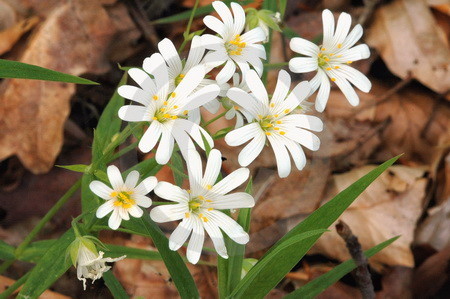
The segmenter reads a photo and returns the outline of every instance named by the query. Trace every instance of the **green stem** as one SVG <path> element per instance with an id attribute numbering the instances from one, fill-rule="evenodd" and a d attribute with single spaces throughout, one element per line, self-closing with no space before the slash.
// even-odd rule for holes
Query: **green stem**
<path id="1" fill-rule="evenodd" d="M 113 161 L 117 159 L 123 155 L 134 149 L 138 145 L 139 141 L 136 141 L 126 147 L 122 149 L 111 157 L 108 161 L 108 163 Z"/>
<path id="2" fill-rule="evenodd" d="M 185 173 L 178 169 L 170 163 L 165 164 L 168 165 L 171 169 L 172 171 L 177 173 L 184 177 L 184 178 L 188 178 L 188 174 L 187 176 Z"/>
<path id="3" fill-rule="evenodd" d="M 157 206 L 160 205 L 165 205 L 178 204 L 175 202 L 157 202 L 153 201 L 152 204 L 153 205 Z"/>
<path id="4" fill-rule="evenodd" d="M 188 41 L 188 37 L 190 33 L 190 29 L 192 24 L 195 13 L 199 4 L 199 0 L 196 0 L 196 1 L 192 10 L 188 23 L 186 30 L 183 35 L 184 37 L 183 43 L 181 45 L 178 51 L 180 54 Z"/>
<path id="5" fill-rule="evenodd" d="M 226 110 L 225 112 L 223 112 L 212 119 L 206 122 L 203 126 L 204 128 L 206 127 L 220 118 L 224 116 L 227 112 Z"/>
<path id="6" fill-rule="evenodd" d="M 15 282 L 0 294 L 0 299 L 5 299 L 12 295 L 19 287 L 23 285 L 28 278 L 28 277 L 31 273 L 31 271 L 30 271 L 24 275 Z"/>

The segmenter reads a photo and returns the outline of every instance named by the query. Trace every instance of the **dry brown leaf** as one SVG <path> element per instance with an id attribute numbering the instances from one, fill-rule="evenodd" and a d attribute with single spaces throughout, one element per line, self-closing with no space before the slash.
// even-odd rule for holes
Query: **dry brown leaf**
<path id="1" fill-rule="evenodd" d="M 69 100 L 75 89 L 73 84 L 27 80 L 14 79 L 2 81 L 0 99 L 0 160 L 15 154 L 26 167 L 34 173 L 44 173 L 53 165 L 55 159 L 61 148 L 63 140 L 63 125 L 69 113 Z M 102 6 L 95 1 L 83 0 L 64 2 L 55 8 L 35 34 L 19 60 L 28 63 L 76 75 L 87 72 L 98 73 L 106 71 L 108 67 L 104 58 L 107 47 L 115 32 L 115 28 Z"/>
<path id="2" fill-rule="evenodd" d="M 14 10 L 11 6 L 11 5 L 3 1 L 0 1 L 0 30 L 4 30 L 9 28 L 16 24 L 17 19 L 16 14 Z"/>
<path id="3" fill-rule="evenodd" d="M 0 32 L 0 55 L 1 55 L 11 50 L 11 49 L 16 43 L 20 38 L 21 36 L 33 28 L 39 21 L 39 17 L 32 17 L 27 19 L 23 20 L 11 27 L 5 30 Z"/>
<path id="4" fill-rule="evenodd" d="M 422 207 L 427 179 L 423 178 L 424 170 L 403 166 L 393 166 L 368 187 L 360 196 L 342 215 L 340 219 L 350 226 L 353 232 L 358 238 L 364 250 L 372 247 L 390 238 L 401 235 L 399 239 L 370 260 L 371 264 L 377 268 L 383 264 L 392 265 L 400 265 L 409 267 L 414 265 L 414 260 L 410 248 L 413 238 L 417 220 L 422 213 Z M 343 261 L 351 258 L 344 242 L 335 231 L 334 224 L 330 228 L 332 232 L 325 233 L 314 246 L 310 253 L 320 253 L 337 260 Z M 374 166 L 365 166 L 343 174 L 333 176 L 333 184 L 330 188 L 329 198 L 341 191 L 374 168 Z"/>
<path id="5" fill-rule="evenodd" d="M 71 297 L 70 297 L 48 290 L 44 292 L 38 297 L 41 299 L 70 299 Z M 11 285 L 17 281 L 14 280 L 4 276 L 0 276 L 0 290 L 4 290 Z M 13 294 L 17 294 L 20 290 L 22 288 L 20 288 Z"/>
<path id="6" fill-rule="evenodd" d="M 430 9 L 423 0 L 396 0 L 379 8 L 375 14 L 373 23 L 368 31 L 366 39 L 367 43 L 378 50 L 391 72 L 402 78 L 406 78 L 411 71 L 412 76 L 428 87 L 438 93 L 446 93 L 450 87 L 450 52 L 445 34 L 435 21 Z"/>
<path id="7" fill-rule="evenodd" d="M 422 244 L 427 244 L 433 247 L 434 249 L 439 250 L 443 249 L 446 246 L 450 245 L 450 197 L 447 201 L 440 205 L 432 208 L 427 211 L 428 216 L 423 223 L 422 222 L 417 231 L 416 236 L 415 243 L 419 245 Z"/>

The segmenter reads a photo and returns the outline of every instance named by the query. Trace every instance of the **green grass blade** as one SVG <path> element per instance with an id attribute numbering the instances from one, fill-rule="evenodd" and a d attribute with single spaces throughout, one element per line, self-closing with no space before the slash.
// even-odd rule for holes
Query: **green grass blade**
<path id="1" fill-rule="evenodd" d="M 352 271 L 357 267 L 353 259 L 342 263 L 330 271 L 324 274 L 284 297 L 284 299 L 307 298 L 314 298 L 330 286 L 337 282 L 344 276 Z M 367 258 L 369 258 L 385 248 L 400 237 L 394 237 L 377 245 L 366 251 L 364 253 Z"/>
<path id="2" fill-rule="evenodd" d="M 15 249 L 14 247 L 8 244 L 2 240 L 0 240 L 0 259 L 3 260 L 10 260 L 15 258 L 15 257 L 14 253 Z"/>
<path id="3" fill-rule="evenodd" d="M 0 78 L 8 78 L 31 79 L 40 80 L 61 82 L 81 84 L 94 85 L 98 85 L 100 84 L 90 80 L 67 74 L 48 69 L 34 65 L 24 63 L 15 61 L 0 59 Z"/>
<path id="4" fill-rule="evenodd" d="M 368 186 L 382 173 L 397 160 L 401 156 L 397 156 L 387 161 L 358 180 L 327 203 L 319 208 L 303 221 L 295 227 L 276 243 L 250 271 L 238 285 L 231 295 L 232 298 L 256 298 L 263 297 L 268 294 L 301 259 L 317 240 L 321 236 L 318 235 L 305 239 L 300 248 L 295 248 L 288 254 L 287 254 L 276 263 L 277 271 L 272 270 L 266 273 L 269 276 L 261 275 L 248 275 L 255 271 L 260 271 L 261 266 L 258 266 L 263 260 L 279 247 L 292 238 L 305 232 L 321 229 L 326 229 L 339 218 L 339 217 Z"/>
<path id="5" fill-rule="evenodd" d="M 123 287 L 111 271 L 110 271 L 103 273 L 103 278 L 106 285 L 115 299 L 128 299 L 129 297 Z"/>

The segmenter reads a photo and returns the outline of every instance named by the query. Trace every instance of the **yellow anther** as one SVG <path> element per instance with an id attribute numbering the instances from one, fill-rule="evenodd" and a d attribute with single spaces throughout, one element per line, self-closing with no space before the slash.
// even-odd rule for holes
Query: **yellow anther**
<path id="1" fill-rule="evenodd" d="M 183 74 L 179 74 L 180 79 L 181 78 L 184 78 L 186 76 Z"/>
<path id="2" fill-rule="evenodd" d="M 330 57 L 335 55 L 333 54 L 335 53 L 330 53 L 329 55 Z"/>
<path id="3" fill-rule="evenodd" d="M 275 114 L 274 117 L 277 118 L 280 116 L 277 114 Z"/>
<path id="4" fill-rule="evenodd" d="M 350 64 L 354 61 L 347 61 L 347 64 Z"/>
<path id="5" fill-rule="evenodd" d="M 172 98 L 176 97 L 176 93 L 174 92 L 172 92 L 171 95 Z"/>
<path id="6" fill-rule="evenodd" d="M 114 201 L 113 205 L 116 206 L 122 206 L 122 202 L 121 202 L 117 200 L 118 201 Z"/>
<path id="7" fill-rule="evenodd" d="M 154 101 L 158 100 L 158 96 L 156 95 L 155 94 L 152 98 L 154 99 L 152 100 L 156 100 Z"/>
<path id="8" fill-rule="evenodd" d="M 209 191 L 210 189 L 211 191 L 212 187 L 211 185 L 207 185 L 206 187 Z"/>
<path id="9" fill-rule="evenodd" d="M 189 188 L 187 191 L 186 189 L 187 193 L 189 193 L 190 195 L 191 191 Z"/>
<path id="10" fill-rule="evenodd" d="M 123 206 L 123 208 L 128 209 L 132 207 L 133 205 L 129 203 L 124 203 Z"/>
<path id="11" fill-rule="evenodd" d="M 318 57 L 320 57 L 324 54 L 322 52 L 319 52 Z"/>
<path id="12" fill-rule="evenodd" d="M 202 219 L 204 222 L 208 222 L 208 219 L 206 217 L 202 217 Z"/>
<path id="13" fill-rule="evenodd" d="M 279 127 L 274 127 L 274 130 L 279 130 Z"/>
<path id="14" fill-rule="evenodd" d="M 337 46 L 339 49 L 342 48 L 342 44 L 338 44 Z"/>
<path id="15" fill-rule="evenodd" d="M 168 114 L 166 113 L 162 116 L 165 118 L 170 118 L 172 117 Z"/>
<path id="16" fill-rule="evenodd" d="M 266 135 L 269 136 L 272 134 L 269 132 L 265 132 Z"/>
<path id="17" fill-rule="evenodd" d="M 286 109 L 285 108 L 284 113 L 289 113 L 290 111 L 290 109 Z"/>
<path id="18" fill-rule="evenodd" d="M 213 201 L 211 200 L 206 200 L 206 202 L 211 203 Z"/>
<path id="19" fill-rule="evenodd" d="M 160 108 L 161 113 L 162 112 L 165 112 L 166 110 L 166 108 L 164 107 L 162 108 Z"/>
<path id="20" fill-rule="evenodd" d="M 239 106 L 234 106 L 235 111 L 236 110 L 239 110 Z"/>
<path id="21" fill-rule="evenodd" d="M 176 109 L 179 107 L 176 105 L 174 105 L 173 108 Z"/>
<path id="22" fill-rule="evenodd" d="M 188 212 L 186 212 L 185 215 L 186 218 L 189 218 L 190 217 L 190 213 Z"/>
<path id="23" fill-rule="evenodd" d="M 165 101 L 164 100 L 163 105 L 167 106 L 169 104 L 167 103 L 169 102 Z"/>
<path id="24" fill-rule="evenodd" d="M 206 210 L 210 211 L 215 210 L 213 208 L 209 208 Z"/>
<path id="25" fill-rule="evenodd" d="M 203 196 L 199 196 L 197 197 L 201 200 L 204 200 L 204 197 Z"/>
<path id="26" fill-rule="evenodd" d="M 325 48 L 321 48 L 321 51 L 326 51 L 326 49 Z"/>
<path id="27" fill-rule="evenodd" d="M 154 117 L 151 119 L 156 120 L 157 120 L 157 117 Z"/>
<path id="28" fill-rule="evenodd" d="M 325 69 L 327 70 L 328 71 L 329 71 L 333 68 L 329 67 Z"/>
<path id="29" fill-rule="evenodd" d="M 280 131 L 279 134 L 281 135 L 285 135 L 285 132 L 284 131 Z"/>
<path id="30" fill-rule="evenodd" d="M 336 56 L 339 58 L 340 58 L 343 56 L 341 55 Z"/>
<path id="31" fill-rule="evenodd" d="M 341 68 L 338 66 L 333 67 L 336 69 L 337 69 Z"/>
<path id="32" fill-rule="evenodd" d="M 261 119 L 264 117 L 262 115 L 258 115 L 258 118 Z"/>
<path id="33" fill-rule="evenodd" d="M 275 107 L 275 103 L 271 103 L 270 106 L 270 107 L 274 108 L 272 107 Z"/>
<path id="34" fill-rule="evenodd" d="M 112 197 L 116 197 L 118 194 L 118 192 L 114 191 L 109 195 Z"/>
<path id="35" fill-rule="evenodd" d="M 184 110 L 186 111 L 183 111 L 183 115 L 187 115 L 188 114 L 188 110 Z"/>
<path id="36" fill-rule="evenodd" d="M 176 119 L 179 117 L 175 115 L 174 114 L 171 118 L 175 120 Z"/>
<path id="37" fill-rule="evenodd" d="M 331 78 L 331 81 L 334 81 L 332 82 L 336 81 L 336 78 Z"/>
<path id="38" fill-rule="evenodd" d="M 325 61 L 329 62 L 331 60 L 327 57 L 323 58 L 325 59 Z"/>
<path id="39" fill-rule="evenodd" d="M 275 122 L 278 124 L 281 124 L 283 122 L 279 120 Z"/>

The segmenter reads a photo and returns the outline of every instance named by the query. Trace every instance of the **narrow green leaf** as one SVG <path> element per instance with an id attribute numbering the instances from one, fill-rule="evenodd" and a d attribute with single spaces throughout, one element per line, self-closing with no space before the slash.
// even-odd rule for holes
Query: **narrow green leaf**
<path id="1" fill-rule="evenodd" d="M 180 187 L 182 186 L 185 176 L 183 176 L 184 172 L 184 167 L 183 160 L 179 151 L 174 150 L 171 159 L 171 165 L 172 171 L 176 185 Z"/>
<path id="2" fill-rule="evenodd" d="M 106 285 L 115 299 L 128 299 L 129 297 L 123 287 L 111 271 L 108 271 L 103 274 L 103 278 Z"/>
<path id="3" fill-rule="evenodd" d="M 330 271 L 324 274 L 284 297 L 284 299 L 307 298 L 314 298 L 330 286 L 334 284 L 344 276 L 352 271 L 357 267 L 353 259 L 342 263 Z M 377 245 L 366 251 L 364 253 L 367 258 L 371 257 L 392 243 L 400 237 L 394 237 Z"/>
<path id="4" fill-rule="evenodd" d="M 114 94 L 105 108 L 100 118 L 96 129 L 94 132 L 94 138 L 92 146 L 93 163 L 99 159 L 103 156 L 103 152 L 108 145 L 112 140 L 115 135 L 119 132 L 121 127 L 122 121 L 118 116 L 118 111 L 124 104 L 124 99 L 120 96 L 116 90 Z M 118 87 L 126 83 L 127 79 L 127 74 L 125 73 L 119 83 Z"/>
<path id="5" fill-rule="evenodd" d="M 48 69 L 34 65 L 24 63 L 15 61 L 0 59 L 0 78 L 9 78 L 32 79 L 50 81 L 62 82 L 71 83 L 93 85 L 98 85 L 100 84 L 90 80 L 67 74 Z"/>
<path id="6" fill-rule="evenodd" d="M 36 298 L 52 285 L 55 281 L 69 269 L 71 265 L 70 260 L 66 258 L 66 251 L 69 245 L 71 244 L 75 237 L 72 228 L 65 233 L 55 242 L 51 246 L 40 259 L 36 265 L 32 270 L 26 282 L 17 297 L 22 299 L 29 298 Z"/>
<path id="7" fill-rule="evenodd" d="M 104 244 L 108 250 L 107 253 L 108 256 L 115 258 L 125 255 L 128 258 L 146 260 L 162 260 L 160 253 L 156 251 L 144 250 L 145 249 L 133 248 L 124 246 L 109 244 Z"/>
<path id="8" fill-rule="evenodd" d="M 89 166 L 90 165 L 79 164 L 76 164 L 72 165 L 54 165 L 57 167 L 69 170 L 71 171 L 84 173 L 85 171 Z"/>
<path id="9" fill-rule="evenodd" d="M 43 240 L 41 241 L 37 241 L 30 244 L 27 247 L 20 256 L 16 257 L 20 260 L 35 263 L 37 263 L 44 255 L 58 240 Z"/>
<path id="10" fill-rule="evenodd" d="M 278 11 L 279 11 L 281 16 L 281 20 L 283 20 L 285 13 L 287 4 L 287 0 L 278 0 L 278 7 L 279 7 Z"/>
<path id="11" fill-rule="evenodd" d="M 327 203 L 319 208 L 303 221 L 295 227 L 276 243 L 250 271 L 238 285 L 231 295 L 232 298 L 256 298 L 263 297 L 268 294 L 301 259 L 317 240 L 321 236 L 319 235 L 304 240 L 300 247 L 294 248 L 290 252 L 285 254 L 276 264 L 276 268 L 268 269 L 266 275 L 248 275 L 255 271 L 261 271 L 259 264 L 274 251 L 292 238 L 304 232 L 327 228 L 339 218 L 339 217 L 368 186 L 382 173 L 397 160 L 401 156 L 397 156 L 387 161 L 358 180 Z"/>
<path id="12" fill-rule="evenodd" d="M 94 175 L 90 173 L 86 173 L 82 175 L 81 193 L 82 213 L 86 213 L 93 210 L 98 206 L 100 205 L 100 201 L 98 197 L 90 190 L 89 186 L 92 181 L 95 180 Z M 95 217 L 95 215 L 91 214 L 86 214 L 83 218 L 85 223 L 90 223 Z"/>
<path id="13" fill-rule="evenodd" d="M 177 288 L 179 293 L 182 298 L 198 298 L 199 294 L 196 285 L 183 260 L 177 252 L 170 250 L 168 244 L 168 240 L 161 230 L 150 218 L 148 213 L 144 213 L 143 217 L 137 219 L 133 218 L 128 221 L 123 221 L 123 226 L 128 229 L 142 234 L 143 233 L 152 239 L 160 254 Z"/>
<path id="14" fill-rule="evenodd" d="M 141 179 L 151 176 L 155 175 L 162 167 L 163 165 L 158 164 L 155 159 L 156 158 L 152 158 L 150 159 L 144 160 L 130 168 L 123 173 L 123 176 L 126 177 L 131 171 L 135 170 L 139 172 L 140 174 Z"/>
<path id="15" fill-rule="evenodd" d="M 10 260 L 15 258 L 15 257 L 14 253 L 15 249 L 14 247 L 8 244 L 2 240 L 0 240 L 0 259 L 3 260 Z"/>

